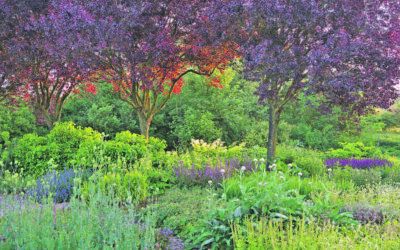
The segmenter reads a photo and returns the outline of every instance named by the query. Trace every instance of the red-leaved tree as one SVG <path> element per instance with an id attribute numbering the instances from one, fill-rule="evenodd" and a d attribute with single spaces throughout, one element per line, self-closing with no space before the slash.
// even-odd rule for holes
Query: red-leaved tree
<path id="1" fill-rule="evenodd" d="M 206 2 L 202 1 L 177 0 L 169 1 L 158 1 L 154 0 L 117 2 L 110 0 L 104 0 L 82 4 L 77 0 L 76 4 L 87 11 L 95 20 L 88 25 L 92 45 L 91 52 L 93 52 L 95 67 L 102 69 L 98 73 L 105 80 L 114 86 L 114 90 L 120 99 L 130 104 L 139 116 L 141 133 L 148 139 L 149 129 L 153 116 L 162 109 L 174 94 L 179 94 L 184 83 L 183 77 L 190 73 L 211 76 L 215 70 L 223 71 L 237 56 L 237 46 L 229 41 L 221 42 L 213 41 L 208 28 L 208 20 L 205 14 Z M 214 78 L 212 85 L 218 86 L 218 79 Z"/>
<path id="2" fill-rule="evenodd" d="M 46 124 L 50 130 L 54 127 L 54 123 L 60 120 L 62 109 L 69 95 L 83 87 L 89 91 L 95 91 L 95 87 L 87 81 L 91 75 L 93 68 L 88 66 L 87 45 L 87 40 L 83 38 L 85 34 L 85 28 L 80 24 L 90 21 L 90 17 L 84 10 L 72 5 L 68 5 L 58 1 L 40 1 L 41 5 L 24 5 L 22 9 L 16 8 L 25 2 L 15 1 L 6 1 L 5 3 L 7 17 L 12 17 L 13 35 L 4 38 L 4 51 L 7 56 L 6 60 L 7 66 L 2 68 L 12 68 L 12 72 L 7 72 L 3 74 L 7 87 L 14 91 L 7 91 L 8 95 L 22 98 L 29 103 L 38 115 L 38 119 Z"/>

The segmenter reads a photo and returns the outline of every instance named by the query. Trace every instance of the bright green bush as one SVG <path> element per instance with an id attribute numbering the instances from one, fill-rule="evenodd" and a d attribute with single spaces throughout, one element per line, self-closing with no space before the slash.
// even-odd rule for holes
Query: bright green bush
<path id="1" fill-rule="evenodd" d="M 17 163 L 18 171 L 19 173 L 19 169 L 23 168 L 26 173 L 38 176 L 46 173 L 48 168 L 47 164 L 50 159 L 50 151 L 47 138 L 39 136 L 36 134 L 25 134 L 22 139 L 18 140 L 18 144 L 14 150 L 14 158 Z"/>
<path id="2" fill-rule="evenodd" d="M 53 129 L 47 137 L 50 151 L 50 156 L 56 164 L 61 166 L 59 170 L 64 169 L 63 164 L 70 165 L 74 164 L 81 165 L 89 165 L 94 157 L 95 152 L 95 148 L 100 146 L 102 138 L 100 133 L 89 127 L 87 128 L 75 127 L 75 124 L 71 122 L 65 123 L 58 123 Z"/>
<path id="3" fill-rule="evenodd" d="M 36 127 L 35 126 L 35 121 L 36 121 L 35 117 L 29 109 L 30 108 L 22 106 L 20 107 L 5 107 L 0 104 L 0 132 L 8 132 L 10 136 L 10 140 L 21 138 L 25 134 L 31 133 L 35 132 Z M 0 145 L 4 144 L 4 140 L 0 136 Z"/>
<path id="4" fill-rule="evenodd" d="M 71 122 L 66 123 L 57 123 L 52 131 L 45 137 L 41 137 L 35 134 L 26 134 L 23 138 L 19 140 L 17 145 L 14 150 L 14 157 L 18 165 L 19 169 L 23 168 L 26 173 L 38 176 L 45 174 L 50 166 L 56 170 L 61 170 L 70 165 L 83 165 L 88 166 L 94 158 L 96 147 L 100 146 L 101 142 L 101 135 L 96 131 L 90 128 L 85 128 L 77 127 Z"/>
<path id="5" fill-rule="evenodd" d="M 165 141 L 157 138 L 150 137 L 147 142 L 144 136 L 132 133 L 128 131 L 123 131 L 125 132 L 117 133 L 114 141 L 107 141 L 105 144 L 105 148 L 104 152 L 106 156 L 110 157 L 114 161 L 119 157 L 125 158 L 128 163 L 132 163 L 140 159 L 147 157 L 151 159 L 153 166 L 158 166 L 164 160 L 165 156 L 164 150 L 166 147 Z"/>
<path id="6" fill-rule="evenodd" d="M 211 143 L 206 143 L 205 141 L 201 140 L 195 140 L 191 139 L 191 144 L 193 148 L 192 154 L 195 155 L 206 158 L 219 159 L 229 159 L 233 158 L 238 157 L 242 154 L 242 151 L 244 147 L 244 143 L 238 145 L 234 144 L 233 143 L 230 147 L 224 146 L 224 142 L 223 142 L 219 139 L 216 140 Z"/>
<path id="7" fill-rule="evenodd" d="M 164 150 L 166 146 L 165 141 L 155 138 L 151 138 L 147 141 L 142 135 L 133 134 L 128 131 L 122 132 L 117 134 L 115 140 L 107 141 L 103 144 L 101 134 L 91 128 L 85 128 L 77 127 L 71 122 L 65 123 L 57 123 L 54 129 L 45 137 L 41 137 L 35 134 L 27 134 L 19 141 L 14 151 L 14 157 L 18 165 L 18 169 L 25 168 L 24 172 L 38 176 L 45 174 L 50 167 L 56 170 L 61 170 L 67 167 L 75 166 L 88 167 L 93 166 L 93 162 L 99 160 L 98 157 L 109 157 L 111 162 L 116 162 L 118 158 L 122 158 L 128 163 L 133 163 L 140 159 L 147 157 L 151 160 L 154 166 L 161 164 L 164 160 L 165 154 Z"/>
<path id="8" fill-rule="evenodd" d="M 88 181 L 84 183 L 81 193 L 83 199 L 88 201 L 95 195 L 100 192 L 109 196 L 120 203 L 124 203 L 126 202 L 130 203 L 134 201 L 143 202 L 147 198 L 148 194 L 148 190 L 147 175 L 137 170 L 134 170 L 123 173 L 109 173 L 99 177 L 99 179 L 94 182 L 93 179 Z"/>
<path id="9" fill-rule="evenodd" d="M 382 155 L 381 151 L 373 146 L 365 146 L 364 143 L 360 142 L 356 142 L 354 143 L 341 143 L 339 144 L 343 147 L 338 149 L 332 150 L 329 151 L 328 154 L 330 158 L 337 158 L 341 159 L 350 158 L 354 158 L 358 159 L 365 158 L 378 158 L 382 157 Z"/>

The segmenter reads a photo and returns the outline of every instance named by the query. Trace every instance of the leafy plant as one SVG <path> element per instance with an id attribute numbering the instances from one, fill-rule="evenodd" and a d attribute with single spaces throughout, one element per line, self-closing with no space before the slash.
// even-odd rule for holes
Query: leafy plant
<path id="1" fill-rule="evenodd" d="M 353 143 L 341 143 L 339 144 L 343 147 L 338 149 L 328 151 L 328 155 L 332 158 L 340 158 L 338 159 L 353 158 L 357 159 L 366 158 L 379 158 L 383 155 L 382 154 L 379 149 L 378 149 L 373 146 L 366 146 L 361 142 L 357 142 Z"/>
<path id="2" fill-rule="evenodd" d="M 46 201 L 49 198 L 53 200 L 58 203 L 67 202 L 70 200 L 73 195 L 74 185 L 74 180 L 78 175 L 74 170 L 70 169 L 65 169 L 62 171 L 53 171 L 48 173 L 44 176 L 36 180 L 36 184 L 31 189 L 26 191 L 25 197 L 30 198 L 37 202 L 42 203 Z"/>
<path id="3" fill-rule="evenodd" d="M 97 181 L 95 178 L 84 183 L 81 193 L 82 198 L 87 201 L 97 194 L 102 193 L 114 198 L 117 201 L 122 204 L 131 203 L 135 201 L 142 202 L 147 198 L 148 194 L 148 190 L 147 175 L 137 170 L 130 171 L 125 171 L 114 173 L 111 172 L 99 177 Z"/>

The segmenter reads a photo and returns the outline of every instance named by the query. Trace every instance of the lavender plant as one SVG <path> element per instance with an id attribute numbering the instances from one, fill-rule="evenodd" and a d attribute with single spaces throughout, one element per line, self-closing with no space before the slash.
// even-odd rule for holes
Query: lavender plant
<path id="1" fill-rule="evenodd" d="M 46 199 L 52 196 L 57 203 L 65 202 L 69 201 L 73 194 L 73 190 L 74 180 L 78 175 L 83 177 L 91 174 L 91 170 L 88 170 L 87 173 L 82 173 L 76 172 L 71 169 L 64 169 L 63 171 L 55 172 L 57 171 L 49 172 L 44 176 L 38 179 L 35 186 L 31 189 L 26 192 L 25 197 L 27 198 L 31 198 L 37 202 L 42 202 Z"/>

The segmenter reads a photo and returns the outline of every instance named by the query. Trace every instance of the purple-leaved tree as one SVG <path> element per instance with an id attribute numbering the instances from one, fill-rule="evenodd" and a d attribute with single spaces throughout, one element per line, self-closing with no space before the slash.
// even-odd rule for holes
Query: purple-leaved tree
<path id="1" fill-rule="evenodd" d="M 162 109 L 174 94 L 179 94 L 184 83 L 183 78 L 186 74 L 192 73 L 202 75 L 211 76 L 215 70 L 223 71 L 236 56 L 237 47 L 229 41 L 221 42 L 213 40 L 208 25 L 208 21 L 205 11 L 207 7 L 207 1 L 172 0 L 168 1 L 153 0 L 135 1 L 124 1 L 102 0 L 85 2 L 77 1 L 69 1 L 86 10 L 95 19 L 88 26 L 87 31 L 90 35 L 90 41 L 97 46 L 90 47 L 96 67 L 100 68 L 98 75 L 114 86 L 114 91 L 120 99 L 131 105 L 137 113 L 139 118 L 141 134 L 148 138 L 149 134 L 149 129 L 153 116 Z M 218 85 L 218 79 L 215 80 L 214 85 Z"/>
<path id="2" fill-rule="evenodd" d="M 399 24 L 400 8 L 398 1 L 328 0 L 238 0 L 229 1 L 216 0 L 210 9 L 212 22 L 220 38 L 235 41 L 242 49 L 244 72 L 247 79 L 258 81 L 259 85 L 256 93 L 259 97 L 259 103 L 269 107 L 268 159 L 276 157 L 277 132 L 281 115 L 288 103 L 297 100 L 299 93 L 324 95 L 325 101 L 321 105 L 321 112 L 329 112 L 332 106 L 337 105 L 350 114 L 361 114 L 375 107 L 388 108 L 399 95 L 394 86 L 399 83 L 400 70 L 399 41 Z"/>
<path id="3" fill-rule="evenodd" d="M 92 17 L 82 9 L 65 1 L 60 0 L 38 1 L 12 1 L 8 0 L 2 2 L 2 15 L 7 21 L 1 25 L 4 32 L 0 40 L 1 48 L 0 55 L 4 61 L 0 69 L 2 88 L 6 92 L 2 96 L 22 98 L 30 104 L 38 116 L 38 120 L 44 122 L 50 130 L 60 119 L 63 107 L 68 97 L 80 87 L 85 86 L 87 90 L 94 92 L 93 86 L 88 81 L 94 69 L 90 63 L 90 55 L 87 51 L 87 47 L 92 44 L 85 37 L 86 33 L 84 24 L 90 22 Z"/>

